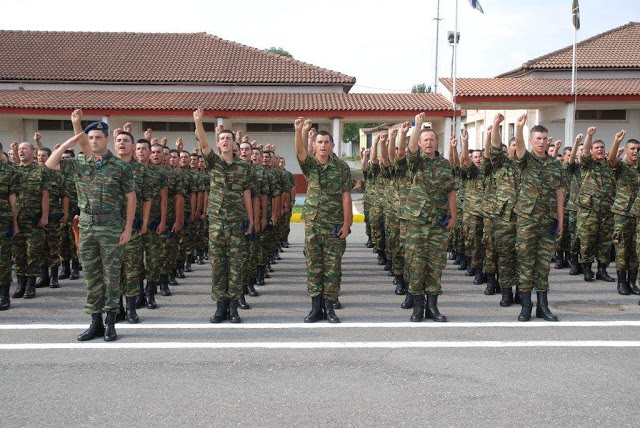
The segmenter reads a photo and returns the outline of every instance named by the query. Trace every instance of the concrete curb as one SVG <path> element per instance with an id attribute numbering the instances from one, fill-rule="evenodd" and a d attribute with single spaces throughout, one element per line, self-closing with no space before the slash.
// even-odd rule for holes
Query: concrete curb
<path id="1" fill-rule="evenodd" d="M 297 213 L 291 215 L 291 222 L 296 223 L 304 223 L 304 219 L 301 219 L 301 214 Z M 356 223 L 360 223 L 364 222 L 364 215 L 362 214 L 354 214 L 353 217 L 353 222 Z"/>

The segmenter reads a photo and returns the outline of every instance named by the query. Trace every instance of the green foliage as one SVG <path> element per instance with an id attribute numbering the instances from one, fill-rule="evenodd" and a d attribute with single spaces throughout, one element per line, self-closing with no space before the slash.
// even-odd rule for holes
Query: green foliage
<path id="1" fill-rule="evenodd" d="M 372 128 L 381 124 L 377 123 L 344 123 L 342 136 L 343 142 L 348 143 L 359 144 L 359 128 Z"/>
<path id="2" fill-rule="evenodd" d="M 265 51 L 282 56 L 290 58 L 293 58 L 292 54 L 280 47 L 271 47 L 267 49 L 265 49 Z"/>
<path id="3" fill-rule="evenodd" d="M 430 85 L 428 86 L 424 83 L 418 83 L 420 84 L 415 84 L 412 86 L 411 93 L 431 93 L 432 89 Z"/>

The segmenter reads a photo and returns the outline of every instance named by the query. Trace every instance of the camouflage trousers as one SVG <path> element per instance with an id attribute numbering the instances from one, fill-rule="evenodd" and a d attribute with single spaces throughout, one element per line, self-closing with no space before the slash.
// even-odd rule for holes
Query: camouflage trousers
<path id="1" fill-rule="evenodd" d="M 452 239 L 451 245 L 456 252 L 457 253 L 464 255 L 465 253 L 464 235 L 463 228 L 463 214 L 462 210 L 457 210 L 457 221 L 455 226 L 451 229 Z"/>
<path id="2" fill-rule="evenodd" d="M 169 275 L 173 272 L 176 267 L 178 248 L 178 237 L 175 235 L 168 237 L 165 232 L 163 240 L 162 238 L 161 259 L 161 274 L 165 275 Z M 173 227 L 173 220 L 170 225 L 169 227 Z"/>
<path id="3" fill-rule="evenodd" d="M 0 233 L 0 288 L 10 286 L 12 281 L 11 270 L 11 258 L 12 242 L 12 238 L 7 237 L 5 233 Z M 0 229 L 2 231 L 6 230 L 8 226 L 3 225 Z"/>
<path id="4" fill-rule="evenodd" d="M 269 261 L 270 257 L 269 252 L 269 244 L 272 239 L 273 229 L 262 231 L 257 238 L 257 265 L 261 266 L 265 266 Z"/>
<path id="5" fill-rule="evenodd" d="M 615 214 L 614 215 L 613 245 L 615 245 L 616 255 L 616 270 L 638 270 L 638 264 L 636 234 L 636 218 Z"/>
<path id="6" fill-rule="evenodd" d="M 407 246 L 406 248 L 408 220 L 400 218 L 399 221 L 399 228 L 400 234 L 399 245 L 401 253 L 401 257 L 398 258 L 400 263 L 396 271 L 396 266 L 394 263 L 394 274 L 397 270 L 398 274 L 402 274 L 406 285 L 409 281 L 410 272 L 409 265 L 407 257 Z"/>
<path id="7" fill-rule="evenodd" d="M 378 251 L 382 251 L 386 249 L 385 238 L 384 212 L 382 206 L 378 204 L 373 204 L 370 210 L 370 222 L 372 238 L 372 241 Z"/>
<path id="8" fill-rule="evenodd" d="M 598 263 L 609 264 L 611 260 L 611 252 L 613 229 L 613 215 L 609 210 L 585 209 L 579 206 L 577 224 L 578 236 L 580 240 L 580 250 L 582 263 L 593 263 L 596 259 Z"/>
<path id="9" fill-rule="evenodd" d="M 209 258 L 212 268 L 212 281 L 211 296 L 214 301 L 219 301 L 225 298 L 236 300 L 241 297 L 243 290 L 243 272 L 247 239 L 243 233 L 241 220 L 231 221 L 224 219 L 212 219 L 209 223 Z"/>
<path id="10" fill-rule="evenodd" d="M 497 273 L 497 249 L 495 229 L 495 220 L 486 216 L 483 220 L 483 246 L 485 251 L 484 256 L 484 273 L 494 274 Z"/>
<path id="11" fill-rule="evenodd" d="M 447 256 L 446 251 L 448 231 L 437 224 L 430 224 L 412 219 L 407 221 L 406 262 L 411 273 L 409 279 L 409 291 L 410 295 L 442 294 L 441 281 L 442 272 L 446 265 Z"/>
<path id="12" fill-rule="evenodd" d="M 499 276 L 498 281 L 499 285 L 502 289 L 509 288 L 517 284 L 516 231 L 516 222 L 517 220 L 515 212 L 511 212 L 506 219 L 503 217 L 496 218 L 494 222 L 496 249 L 498 265 L 498 272 Z"/>
<path id="13" fill-rule="evenodd" d="M 257 277 L 258 256 L 260 245 L 260 236 L 262 233 L 256 235 L 255 239 L 253 241 L 249 241 L 249 261 L 248 266 L 249 268 L 247 273 L 248 275 L 248 279 L 247 284 L 251 284 L 254 283 Z"/>
<path id="14" fill-rule="evenodd" d="M 342 274 L 341 267 L 342 257 L 346 248 L 346 240 L 332 234 L 332 227 L 327 225 L 320 225 L 307 221 L 305 224 L 305 247 L 304 252 L 306 260 L 307 272 L 307 296 L 314 297 L 321 295 L 328 300 L 333 301 L 337 300 L 340 289 L 341 278 Z"/>
<path id="15" fill-rule="evenodd" d="M 88 293 L 85 309 L 86 313 L 90 314 L 116 311 L 119 303 L 120 289 L 120 279 L 122 266 L 123 248 L 119 243 L 119 238 L 123 230 L 122 222 L 106 225 L 97 225 L 79 222 L 79 258 L 83 267 L 83 271 Z"/>
<path id="16" fill-rule="evenodd" d="M 562 255 L 566 252 L 570 252 L 571 238 L 571 233 L 569 229 L 569 215 L 565 214 L 563 224 L 563 233 L 558 235 L 556 239 L 555 246 L 555 250 L 558 254 Z M 567 213 L 566 209 L 564 213 Z"/>
<path id="17" fill-rule="evenodd" d="M 199 220 L 198 234 L 196 238 L 195 249 L 203 251 L 207 249 L 209 244 L 209 238 L 208 231 L 210 230 L 209 226 L 209 222 L 208 218 Z"/>
<path id="18" fill-rule="evenodd" d="M 393 272 L 396 276 L 402 274 L 404 267 L 404 257 L 403 248 L 401 248 L 400 231 L 400 220 L 397 215 L 397 213 L 393 213 L 387 217 L 386 223 L 388 226 L 386 236 L 389 238 L 387 239 L 388 253 L 391 258 L 393 268 Z"/>
<path id="19" fill-rule="evenodd" d="M 46 265 L 51 266 L 58 266 L 60 263 L 60 249 L 62 226 L 60 223 L 54 220 L 50 220 L 50 223 L 44 228 L 45 236 L 44 252 Z"/>
<path id="20" fill-rule="evenodd" d="M 187 254 L 191 252 L 192 248 L 192 244 L 194 239 L 192 235 L 195 227 L 195 223 L 191 222 L 185 224 L 185 225 L 178 235 L 178 260 L 184 262 Z M 185 214 L 185 218 L 188 218 L 188 214 Z"/>
<path id="21" fill-rule="evenodd" d="M 71 221 L 70 221 L 65 224 L 61 224 L 60 252 L 60 257 L 61 261 L 66 262 L 72 261 L 77 262 L 78 260 L 77 249 L 73 229 L 73 225 Z"/>
<path id="22" fill-rule="evenodd" d="M 395 214 L 390 207 L 386 207 L 383 209 L 384 223 L 385 245 L 384 249 L 387 257 L 392 262 L 393 255 L 392 238 L 393 228 L 393 224 L 395 221 Z"/>
<path id="23" fill-rule="evenodd" d="M 363 205 L 363 210 L 365 226 L 365 231 L 368 238 L 369 239 L 371 239 L 371 229 L 369 215 L 370 217 L 370 210 L 371 206 L 368 202 L 364 202 Z"/>
<path id="24" fill-rule="evenodd" d="M 568 218 L 567 226 L 569 235 L 569 252 L 572 254 L 579 254 L 580 250 L 580 245 L 578 237 L 577 224 L 577 211 L 571 211 L 567 210 L 565 214 Z"/>
<path id="25" fill-rule="evenodd" d="M 483 264 L 484 249 L 482 244 L 483 230 L 483 217 L 481 216 L 465 213 L 463 216 L 463 223 L 465 239 L 465 256 L 471 259 L 471 267 L 476 268 L 482 268 Z"/>
<path id="26" fill-rule="evenodd" d="M 535 220 L 518 215 L 517 222 L 516 242 L 518 283 L 518 288 L 522 293 L 529 293 L 534 288 L 538 291 L 546 292 L 549 288 L 548 276 L 550 269 L 550 259 L 553 254 L 555 247 L 555 237 L 549 233 L 552 223 L 552 219 Z"/>
<path id="27" fill-rule="evenodd" d="M 144 255 L 143 239 L 137 230 L 133 230 L 130 241 L 123 247 L 121 275 L 120 278 L 120 294 L 127 297 L 137 297 L 139 290 L 139 285 L 143 278 L 144 270 Z"/>
<path id="28" fill-rule="evenodd" d="M 13 237 L 13 251 L 16 275 L 31 277 L 36 277 L 40 275 L 46 256 L 45 251 L 45 233 L 43 228 L 34 225 L 31 218 L 22 219 L 18 218 L 19 233 Z"/>
<path id="29" fill-rule="evenodd" d="M 143 235 L 144 259 L 144 263 L 145 275 L 147 282 L 159 283 L 160 279 L 162 264 L 161 255 L 163 242 L 166 236 L 165 234 L 159 235 L 154 231 L 149 230 Z"/>

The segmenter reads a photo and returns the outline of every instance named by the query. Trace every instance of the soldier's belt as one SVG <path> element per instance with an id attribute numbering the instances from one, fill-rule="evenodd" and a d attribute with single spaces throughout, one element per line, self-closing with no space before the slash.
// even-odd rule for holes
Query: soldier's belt
<path id="1" fill-rule="evenodd" d="M 97 225 L 101 225 L 111 223 L 117 220 L 122 220 L 122 215 L 118 212 L 113 212 L 113 213 L 94 215 L 84 213 L 80 213 L 79 220 L 84 223 L 89 223 Z"/>

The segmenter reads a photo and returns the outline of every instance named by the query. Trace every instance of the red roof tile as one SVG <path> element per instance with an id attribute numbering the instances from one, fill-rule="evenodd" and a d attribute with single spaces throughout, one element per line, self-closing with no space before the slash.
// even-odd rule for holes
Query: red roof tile
<path id="1" fill-rule="evenodd" d="M 229 93 L 197 92 L 147 92 L 125 91 L 63 91 L 41 90 L 0 90 L 0 108 L 9 109 L 68 109 L 79 108 L 106 111 L 121 110 L 191 111 L 201 104 L 205 109 L 221 112 L 295 112 L 299 111 L 326 112 L 338 111 L 379 112 L 438 111 L 442 112 L 451 110 L 451 104 L 442 94 L 408 94 L 332 93 Z"/>
<path id="2" fill-rule="evenodd" d="M 578 69 L 640 69 L 640 22 L 630 22 L 627 24 L 597 35 L 578 43 L 577 48 L 577 61 Z M 496 77 L 510 77 L 524 74 L 531 71 L 544 70 L 571 69 L 573 45 L 561 49 L 531 60 L 514 70 L 502 74 Z"/>
<path id="3" fill-rule="evenodd" d="M 505 96 L 521 97 L 534 96 L 571 96 L 571 79 L 490 78 L 458 78 L 456 91 L 458 97 L 483 97 L 492 96 L 496 97 Z M 640 96 L 640 79 L 627 78 L 629 79 L 578 79 L 577 86 L 577 92 L 580 97 L 609 96 Z M 441 81 L 450 92 L 452 91 L 452 80 L 444 77 Z"/>
<path id="4" fill-rule="evenodd" d="M 342 85 L 349 89 L 356 81 L 354 77 L 267 52 L 204 33 L 128 33 L 0 31 L 0 81 L 113 82 L 219 84 L 257 84 Z"/>

